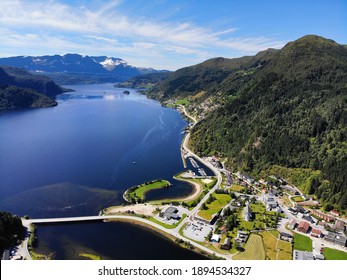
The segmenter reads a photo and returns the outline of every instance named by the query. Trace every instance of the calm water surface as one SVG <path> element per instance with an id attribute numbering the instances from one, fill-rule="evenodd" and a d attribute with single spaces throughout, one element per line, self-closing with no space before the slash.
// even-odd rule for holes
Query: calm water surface
<path id="1" fill-rule="evenodd" d="M 187 125 L 178 112 L 172 109 L 162 107 L 157 101 L 151 100 L 131 89 L 129 95 L 123 93 L 123 89 L 118 89 L 109 84 L 103 85 L 90 85 L 68 86 L 76 91 L 58 97 L 58 106 L 53 108 L 33 109 L 1 113 L 0 121 L 0 209 L 20 215 L 28 215 L 32 217 L 47 217 L 93 215 L 106 206 L 123 203 L 122 194 L 127 188 L 153 179 L 162 178 L 171 181 L 174 185 L 165 192 L 154 191 L 148 195 L 151 199 L 180 197 L 192 193 L 192 187 L 187 183 L 172 180 L 172 176 L 182 171 L 183 166 L 180 154 L 180 145 L 183 137 L 182 130 Z M 157 235 L 130 225 L 120 224 L 111 224 L 90 223 L 81 225 L 55 225 L 39 227 L 40 246 L 47 251 L 54 251 L 57 258 L 78 258 L 73 253 L 79 245 L 94 251 L 105 258 L 118 258 L 116 252 L 123 246 L 122 238 L 117 237 L 124 233 L 138 232 L 141 237 L 148 235 L 147 241 L 162 247 L 162 242 L 179 253 L 173 254 L 174 258 L 184 258 L 188 252 L 178 248 Z M 102 240 L 90 236 L 101 232 L 115 236 L 111 253 L 107 251 L 107 245 L 103 245 Z M 56 244 L 69 244 L 70 251 L 58 250 Z M 86 232 L 91 232 L 81 240 L 80 227 L 85 227 Z M 128 259 L 139 258 L 132 249 Z M 161 257 L 171 259 L 166 254 Z M 62 233 L 51 235 L 54 231 Z"/>

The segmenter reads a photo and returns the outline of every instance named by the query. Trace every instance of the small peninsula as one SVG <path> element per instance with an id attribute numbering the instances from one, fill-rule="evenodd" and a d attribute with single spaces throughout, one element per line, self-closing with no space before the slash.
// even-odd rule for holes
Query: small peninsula
<path id="1" fill-rule="evenodd" d="M 171 185 L 169 181 L 160 179 L 156 180 L 155 180 L 148 182 L 146 182 L 140 185 L 129 188 L 124 194 L 124 198 L 127 202 L 132 203 L 141 203 L 145 198 L 145 194 L 150 190 L 158 189 L 163 188 L 169 187 Z"/>

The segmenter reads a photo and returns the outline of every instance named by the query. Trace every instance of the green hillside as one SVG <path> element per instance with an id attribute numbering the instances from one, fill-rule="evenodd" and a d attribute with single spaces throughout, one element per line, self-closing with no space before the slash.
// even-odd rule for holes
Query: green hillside
<path id="1" fill-rule="evenodd" d="M 307 193 L 315 195 L 327 205 L 334 204 L 342 208 L 347 209 L 347 50 L 344 46 L 318 36 L 310 35 L 288 44 L 279 51 L 270 50 L 251 57 L 224 61 L 219 72 L 217 64 L 214 73 L 225 72 L 215 81 L 197 83 L 196 90 L 206 90 L 211 97 L 218 92 L 222 93 L 219 98 L 223 100 L 223 105 L 211 113 L 196 125 L 191 136 L 192 146 L 195 151 L 202 155 L 219 153 L 228 157 L 228 166 L 235 170 L 243 170 L 256 176 L 276 165 L 289 168 L 304 168 L 310 171 L 303 181 L 301 186 Z M 199 77 L 212 69 L 203 65 L 212 61 L 192 67 L 176 71 L 176 80 L 171 73 L 169 78 L 150 92 L 151 96 L 155 94 L 162 99 L 179 96 L 184 97 L 197 93 L 186 89 L 193 86 L 191 76 Z M 210 72 L 210 77 L 219 76 Z M 189 73 L 186 78 L 181 72 Z M 229 65 L 233 60 L 233 68 Z"/>
<path id="2" fill-rule="evenodd" d="M 57 103 L 54 99 L 55 96 L 63 92 L 63 89 L 48 78 L 44 76 L 30 74 L 26 70 L 14 67 L 4 66 L 0 68 L 0 110 L 4 110 L 24 108 L 32 108 L 57 106 Z"/>

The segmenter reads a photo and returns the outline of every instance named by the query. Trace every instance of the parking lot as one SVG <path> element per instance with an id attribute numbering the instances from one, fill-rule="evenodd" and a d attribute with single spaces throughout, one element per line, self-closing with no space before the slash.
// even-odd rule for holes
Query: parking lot
<path id="1" fill-rule="evenodd" d="M 191 239 L 202 242 L 205 241 L 205 237 L 209 234 L 212 229 L 213 231 L 213 226 L 210 225 L 202 222 L 200 221 L 196 221 L 196 220 L 192 222 L 187 224 L 183 232 L 184 236 L 185 236 Z"/>

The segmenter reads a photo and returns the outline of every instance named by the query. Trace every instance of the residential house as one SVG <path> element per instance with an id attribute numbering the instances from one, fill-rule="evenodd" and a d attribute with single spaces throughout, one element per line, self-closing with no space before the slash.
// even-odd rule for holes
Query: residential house
<path id="1" fill-rule="evenodd" d="M 304 220 L 310 223 L 315 223 L 314 219 L 310 216 L 308 215 L 304 215 L 303 218 Z"/>
<path id="2" fill-rule="evenodd" d="M 248 237 L 249 234 L 246 232 L 242 231 L 238 231 L 237 233 L 237 237 L 234 239 L 239 242 L 244 243 L 247 241 Z"/>
<path id="3" fill-rule="evenodd" d="M 248 185 L 252 185 L 253 184 L 255 180 L 246 174 L 245 173 L 237 172 L 236 175 L 239 179 L 245 181 Z"/>
<path id="4" fill-rule="evenodd" d="M 344 221 L 338 219 L 335 221 L 334 228 L 339 231 L 343 231 L 345 230 L 345 226 Z"/>
<path id="5" fill-rule="evenodd" d="M 301 221 L 298 226 L 297 230 L 300 232 L 304 233 L 308 233 L 309 229 L 310 229 L 310 225 L 309 223 L 305 221 Z"/>
<path id="6" fill-rule="evenodd" d="M 230 238 L 226 238 L 224 242 L 222 243 L 224 244 L 221 244 L 220 248 L 224 250 L 229 250 L 231 246 L 231 242 Z"/>
<path id="7" fill-rule="evenodd" d="M 296 226 L 297 222 L 295 219 L 291 219 L 288 224 L 287 227 L 292 230 L 294 230 L 295 226 Z"/>
<path id="8" fill-rule="evenodd" d="M 307 214 L 309 211 L 303 207 L 299 205 L 298 204 L 295 208 L 296 211 L 303 214 Z"/>
<path id="9" fill-rule="evenodd" d="M 261 199 L 261 200 L 265 205 L 268 210 L 272 210 L 272 209 L 277 207 L 278 205 L 276 201 L 275 200 L 274 196 L 273 196 L 269 194 L 264 194 Z"/>
<path id="10" fill-rule="evenodd" d="M 311 236 L 315 237 L 320 238 L 322 237 L 322 233 L 321 230 L 320 230 L 316 228 L 312 228 L 311 232 Z"/>
<path id="11" fill-rule="evenodd" d="M 293 238 L 294 237 L 290 234 L 284 232 L 280 232 L 280 239 L 286 241 L 291 242 Z"/>

